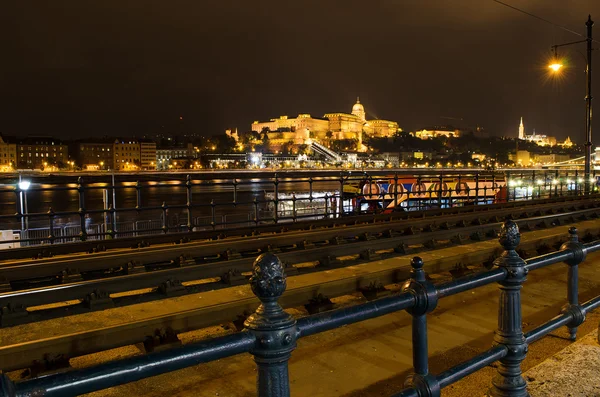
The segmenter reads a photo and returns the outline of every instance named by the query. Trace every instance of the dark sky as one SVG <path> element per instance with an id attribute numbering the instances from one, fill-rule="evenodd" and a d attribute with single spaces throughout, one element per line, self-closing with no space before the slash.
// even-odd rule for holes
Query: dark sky
<path id="1" fill-rule="evenodd" d="M 561 81 L 548 80 L 545 66 L 551 45 L 582 38 L 487 0 L 258 0 L 210 0 L 30 1 L 4 1 L 0 9 L 0 131 L 6 134 L 40 134 L 70 137 L 150 133 L 178 128 L 207 135 L 219 133 L 232 126 L 247 131 L 252 121 L 307 112 L 317 116 L 336 111 L 348 112 L 359 94 L 369 117 L 396 120 L 405 131 L 433 124 L 482 125 L 493 134 L 516 134 L 520 115 L 524 117 L 526 130 L 584 141 L 584 60 L 575 50 L 585 51 L 585 43 L 565 50 L 573 66 Z M 511 4 L 584 34 L 588 13 L 597 18 L 595 37 L 600 38 L 600 0 L 505 0 Z M 600 51 L 596 51 L 595 91 L 600 99 Z"/>

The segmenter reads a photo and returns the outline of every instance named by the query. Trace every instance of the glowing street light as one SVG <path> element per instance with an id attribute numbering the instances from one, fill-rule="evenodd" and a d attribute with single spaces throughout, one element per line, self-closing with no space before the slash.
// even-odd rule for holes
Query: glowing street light
<path id="1" fill-rule="evenodd" d="M 31 185 L 31 182 L 29 181 L 24 180 L 19 182 L 18 181 L 18 186 L 20 190 L 25 191 L 27 191 Z"/>
<path id="2" fill-rule="evenodd" d="M 19 174 L 19 181 L 17 185 L 20 190 L 19 195 L 21 211 L 21 230 L 23 231 L 28 229 L 28 218 L 24 215 L 28 212 L 27 209 L 27 198 L 26 191 L 31 187 L 31 182 L 26 180 L 21 180 L 21 176 Z"/>
<path id="3" fill-rule="evenodd" d="M 552 71 L 557 72 L 563 67 L 562 63 L 558 63 L 560 62 L 557 60 L 556 61 L 548 66 Z"/>

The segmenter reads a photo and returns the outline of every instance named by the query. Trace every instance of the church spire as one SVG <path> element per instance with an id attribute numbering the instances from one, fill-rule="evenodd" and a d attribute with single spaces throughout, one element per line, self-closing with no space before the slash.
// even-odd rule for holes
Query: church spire
<path id="1" fill-rule="evenodd" d="M 521 117 L 519 128 L 518 137 L 518 139 L 525 139 L 524 126 L 523 121 L 523 117 Z"/>

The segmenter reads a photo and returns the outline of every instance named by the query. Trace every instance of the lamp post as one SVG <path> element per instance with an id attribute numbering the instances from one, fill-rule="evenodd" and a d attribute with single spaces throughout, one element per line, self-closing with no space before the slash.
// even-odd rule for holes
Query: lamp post
<path id="1" fill-rule="evenodd" d="M 28 212 L 27 207 L 27 197 L 26 193 L 30 186 L 31 185 L 30 181 L 21 180 L 21 176 L 19 174 L 19 180 L 18 184 L 20 201 L 21 213 L 21 230 L 28 230 L 28 219 L 25 214 Z"/>
<path id="2" fill-rule="evenodd" d="M 594 23 L 589 15 L 586 23 L 587 31 L 586 39 L 578 41 L 551 46 L 555 55 L 555 61 L 548 67 L 554 72 L 559 72 L 563 65 L 559 60 L 557 56 L 557 48 L 587 42 L 586 73 L 586 130 L 585 157 L 584 181 L 585 194 L 590 194 L 591 151 L 592 143 L 591 139 L 592 127 L 592 42 L 592 28 Z"/>

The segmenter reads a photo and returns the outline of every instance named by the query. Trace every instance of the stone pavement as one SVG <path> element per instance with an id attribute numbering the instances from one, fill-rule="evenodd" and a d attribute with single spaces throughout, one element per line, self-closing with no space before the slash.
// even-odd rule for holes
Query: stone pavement
<path id="1" fill-rule="evenodd" d="M 598 341 L 598 329 L 588 334 L 538 365 L 526 371 L 524 375 L 528 382 L 528 391 L 532 397 L 587 397 L 600 396 L 600 345 Z"/>

